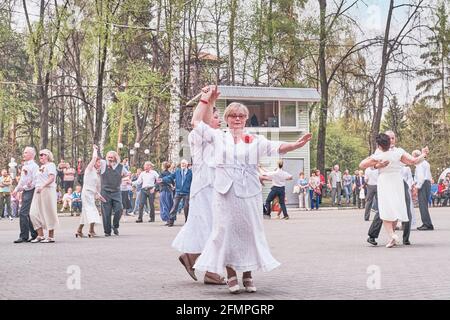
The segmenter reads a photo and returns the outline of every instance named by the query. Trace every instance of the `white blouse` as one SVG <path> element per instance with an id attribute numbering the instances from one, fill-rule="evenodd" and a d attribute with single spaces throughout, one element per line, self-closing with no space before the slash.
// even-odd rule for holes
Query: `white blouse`
<path id="1" fill-rule="evenodd" d="M 52 183 L 47 186 L 48 187 L 56 187 L 56 178 L 57 174 L 56 165 L 52 162 L 48 162 L 47 164 L 43 165 L 41 165 L 35 177 L 35 187 L 42 187 L 46 182 L 49 179 L 50 175 L 53 175 L 55 179 Z"/>
<path id="2" fill-rule="evenodd" d="M 258 165 L 264 156 L 279 156 L 279 147 L 285 142 L 268 140 L 262 135 L 252 135 L 253 140 L 247 143 L 243 141 L 236 144 L 232 136 L 229 132 L 223 133 L 219 130 L 214 129 L 202 122 L 193 129 L 201 136 L 203 141 L 212 144 L 213 148 L 213 153 L 210 160 L 206 162 L 213 163 L 216 168 L 214 183 L 214 187 L 217 192 L 224 194 L 228 192 L 233 184 L 234 185 L 235 195 L 240 198 L 247 198 L 255 196 L 262 191 L 261 185 L 259 178 Z"/>

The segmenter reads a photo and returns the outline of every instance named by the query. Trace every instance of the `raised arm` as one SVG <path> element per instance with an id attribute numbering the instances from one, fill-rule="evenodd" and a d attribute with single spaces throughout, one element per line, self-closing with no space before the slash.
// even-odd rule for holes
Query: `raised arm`
<path id="1" fill-rule="evenodd" d="M 86 169 L 88 170 L 92 170 L 93 169 L 96 162 L 98 158 L 98 146 L 94 145 L 93 144 L 93 149 L 92 158 L 88 165 Z"/>
<path id="2" fill-rule="evenodd" d="M 408 165 L 415 165 L 423 160 L 428 156 L 429 152 L 429 151 L 428 147 L 423 148 L 420 156 L 416 157 L 415 157 L 410 154 L 406 152 L 403 154 L 400 160 L 405 164 Z"/>
<path id="3" fill-rule="evenodd" d="M 210 123 L 213 116 L 213 107 L 215 104 L 215 102 L 220 94 L 217 89 L 217 86 L 207 86 L 202 89 L 202 93 L 198 104 L 194 111 L 191 123 L 194 128 L 202 121 L 208 124 Z"/>

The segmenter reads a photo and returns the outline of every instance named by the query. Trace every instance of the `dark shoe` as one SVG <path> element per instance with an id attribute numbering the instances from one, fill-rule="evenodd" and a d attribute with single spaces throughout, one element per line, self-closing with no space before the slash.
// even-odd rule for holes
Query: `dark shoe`
<path id="1" fill-rule="evenodd" d="M 416 229 L 422 231 L 434 230 L 434 227 L 428 227 L 424 225 L 421 226 Z"/>
<path id="2" fill-rule="evenodd" d="M 113 233 L 117 236 L 119 236 L 119 232 L 118 228 L 113 228 Z"/>
<path id="3" fill-rule="evenodd" d="M 105 233 L 105 237 L 110 237 L 111 235 L 112 234 Z"/>
<path id="4" fill-rule="evenodd" d="M 26 243 L 32 240 L 30 239 L 31 240 L 25 239 L 20 238 L 16 240 L 15 239 L 14 243 Z"/>
<path id="5" fill-rule="evenodd" d="M 147 222 L 155 222 L 155 219 L 151 219 Z"/>
<path id="6" fill-rule="evenodd" d="M 411 245 L 410 241 L 406 240 L 408 241 L 403 241 L 403 244 L 406 245 Z"/>
<path id="7" fill-rule="evenodd" d="M 166 226 L 168 226 L 170 222 L 166 222 L 165 225 Z"/>
<path id="8" fill-rule="evenodd" d="M 375 246 L 377 246 L 377 242 L 376 242 L 375 238 L 373 238 L 369 237 L 367 240 L 367 242 Z"/>
<path id="9" fill-rule="evenodd" d="M 289 218 L 289 216 L 286 216 L 281 219 L 288 220 Z"/>
<path id="10" fill-rule="evenodd" d="M 195 274 L 195 271 L 190 263 L 188 256 L 185 254 L 183 254 L 179 256 L 179 260 L 181 263 L 185 268 L 189 275 L 196 281 L 197 281 L 197 278 Z"/>
<path id="11" fill-rule="evenodd" d="M 135 223 L 142 223 L 144 221 L 140 219 L 139 219 L 135 221 L 137 222 Z"/>
<path id="12" fill-rule="evenodd" d="M 167 226 L 169 227 L 173 227 L 174 226 L 174 222 L 168 222 Z"/>

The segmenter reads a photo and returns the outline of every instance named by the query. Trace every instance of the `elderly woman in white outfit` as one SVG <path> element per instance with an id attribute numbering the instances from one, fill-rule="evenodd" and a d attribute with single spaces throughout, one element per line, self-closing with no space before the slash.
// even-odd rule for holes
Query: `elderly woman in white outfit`
<path id="1" fill-rule="evenodd" d="M 35 177 L 35 189 L 30 211 L 30 217 L 32 224 L 38 235 L 35 239 L 30 242 L 35 243 L 39 242 L 46 243 L 51 243 L 55 242 L 54 235 L 54 229 L 58 226 L 59 222 L 57 214 L 57 200 L 56 183 L 55 181 L 57 173 L 56 166 L 53 162 L 53 155 L 51 151 L 47 149 L 44 149 L 39 152 L 39 157 L 41 165 L 39 170 Z M 43 229 L 48 230 L 48 238 L 44 237 Z"/>
<path id="2" fill-rule="evenodd" d="M 307 134 L 294 143 L 273 142 L 268 140 L 262 135 L 251 135 L 245 132 L 245 124 L 249 116 L 248 108 L 239 103 L 232 103 L 225 109 L 224 119 L 229 129 L 228 133 L 223 133 L 219 130 L 215 130 L 203 122 L 218 96 L 217 87 L 205 87 L 200 102 L 193 116 L 194 129 L 201 135 L 204 142 L 212 144 L 214 149 L 215 178 L 212 204 L 213 212 L 213 227 L 204 249 L 194 266 L 195 270 L 208 271 L 223 275 L 225 267 L 227 272 L 229 290 L 232 294 L 240 292 L 236 271 L 243 271 L 243 284 L 247 292 L 256 292 L 253 282 L 251 272 L 255 270 L 269 271 L 279 266 L 279 262 L 271 255 L 264 232 L 262 210 L 262 192 L 258 169 L 258 164 L 263 156 L 275 156 L 303 147 L 311 138 L 311 134 Z"/>
<path id="3" fill-rule="evenodd" d="M 213 216 L 212 201 L 214 174 L 214 168 L 212 164 L 207 162 L 212 160 L 213 151 L 212 144 L 204 143 L 201 136 L 194 130 L 189 133 L 188 138 L 192 156 L 193 165 L 192 170 L 193 176 L 190 191 L 190 199 L 189 218 L 172 243 L 172 247 L 183 253 L 178 259 L 184 266 L 191 277 L 197 281 L 193 266 L 196 260 L 203 250 L 207 240 L 211 233 Z M 204 279 L 204 284 L 226 284 L 223 278 L 216 273 L 206 272 Z M 212 129 L 217 129 L 220 127 L 220 119 L 217 110 L 214 110 L 212 117 L 206 121 Z"/>
<path id="4" fill-rule="evenodd" d="M 82 238 L 83 236 L 83 229 L 84 225 L 89 225 L 88 237 L 92 238 L 96 236 L 94 225 L 102 225 L 102 219 L 97 208 L 95 201 L 97 199 L 104 201 L 106 200 L 99 194 L 101 186 L 99 173 L 100 167 L 100 159 L 98 156 L 98 147 L 94 144 L 92 158 L 85 170 L 83 182 L 82 203 L 82 211 L 79 226 L 75 236 Z"/>
<path id="5" fill-rule="evenodd" d="M 404 165 L 412 165 L 421 161 L 428 153 L 428 148 L 423 148 L 424 154 L 419 157 L 413 157 L 401 148 L 390 148 L 391 144 L 390 137 L 382 133 L 376 137 L 378 148 L 374 154 L 364 160 L 360 164 L 361 168 L 373 167 L 379 170 L 379 175 L 377 185 L 378 206 L 380 218 L 381 219 L 390 239 L 386 247 L 390 248 L 397 245 L 399 239 L 395 232 L 396 221 L 409 222 L 405 198 L 405 189 L 401 172 Z"/>

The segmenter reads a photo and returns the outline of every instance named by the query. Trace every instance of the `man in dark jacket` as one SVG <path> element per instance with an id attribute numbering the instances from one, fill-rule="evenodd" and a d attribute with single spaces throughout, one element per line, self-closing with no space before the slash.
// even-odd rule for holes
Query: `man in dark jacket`
<path id="1" fill-rule="evenodd" d="M 184 209 L 185 221 L 187 221 L 189 208 L 189 202 L 190 188 L 192 180 L 192 173 L 191 169 L 188 169 L 188 162 L 184 158 L 181 162 L 181 167 L 177 169 L 174 173 L 159 180 L 159 182 L 170 183 L 175 182 L 175 188 L 176 186 L 174 201 L 170 214 L 168 223 L 166 225 L 170 227 L 173 226 L 176 219 L 176 215 L 179 204 L 182 199 L 184 203 Z"/>

